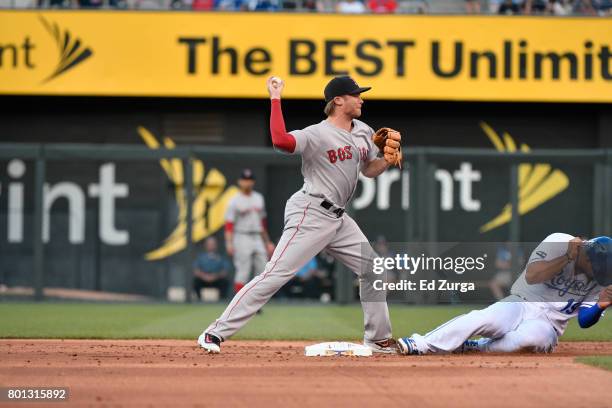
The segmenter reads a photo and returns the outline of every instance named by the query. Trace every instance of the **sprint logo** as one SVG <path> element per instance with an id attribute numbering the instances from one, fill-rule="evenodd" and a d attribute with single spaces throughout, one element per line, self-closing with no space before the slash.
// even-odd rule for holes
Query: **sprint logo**
<path id="1" fill-rule="evenodd" d="M 198 242 L 219 230 L 224 224 L 224 214 L 230 199 L 238 192 L 238 187 L 232 186 L 226 189 L 226 178 L 220 171 L 214 168 L 205 173 L 205 166 L 201 160 L 192 160 L 192 166 L 194 197 L 193 203 L 187 203 L 184 186 L 184 171 L 182 159 L 160 159 L 160 166 L 174 187 L 174 195 L 178 208 L 177 225 L 160 247 L 145 254 L 145 259 L 152 261 L 162 259 L 186 249 L 187 213 L 187 205 L 192 205 L 192 242 Z M 138 127 L 138 132 L 141 138 L 150 149 L 158 149 L 161 145 L 157 138 L 144 127 Z M 170 137 L 164 137 L 162 142 L 164 147 L 168 149 L 175 149 L 175 143 Z"/>
<path id="2" fill-rule="evenodd" d="M 559 169 L 553 169 L 550 164 L 534 164 L 524 163 L 519 165 L 519 205 L 518 212 L 521 216 L 530 212 L 556 196 L 568 188 L 570 183 L 567 175 Z M 486 122 L 480 122 L 481 127 L 497 151 L 502 152 L 512 153 L 517 151 L 517 145 L 511 135 L 506 132 L 500 137 Z M 511 204 L 507 203 L 495 218 L 480 227 L 480 232 L 484 233 L 499 227 L 509 222 L 512 217 L 512 211 Z M 518 149 L 522 152 L 530 152 L 528 144 L 521 143 Z"/>
<path id="3" fill-rule="evenodd" d="M 59 60 L 55 70 L 42 82 L 45 83 L 54 79 L 80 64 L 92 56 L 93 52 L 90 48 L 83 45 L 80 39 L 74 36 L 67 30 L 61 30 L 57 23 L 50 23 L 40 15 L 40 20 L 44 27 L 54 40 L 59 50 Z"/>

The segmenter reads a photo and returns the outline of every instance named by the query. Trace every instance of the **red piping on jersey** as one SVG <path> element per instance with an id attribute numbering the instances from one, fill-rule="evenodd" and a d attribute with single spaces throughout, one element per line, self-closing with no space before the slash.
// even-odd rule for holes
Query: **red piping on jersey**
<path id="1" fill-rule="evenodd" d="M 225 232 L 232 233 L 234 228 L 234 223 L 232 222 L 226 222 L 225 225 Z"/>
<path id="2" fill-rule="evenodd" d="M 296 141 L 294 136 L 286 132 L 286 129 L 282 112 L 280 99 L 271 99 L 270 131 L 272 142 L 275 147 L 286 152 L 291 153 L 295 152 Z"/>
<path id="3" fill-rule="evenodd" d="M 226 320 L 228 320 L 230 316 L 234 309 L 246 294 L 250 290 L 265 279 L 275 268 L 278 262 L 281 258 L 292 241 L 299 231 L 299 229 L 303 222 L 305 218 L 308 208 L 309 210 L 310 202 L 305 209 L 302 218 L 298 224 L 294 233 L 285 246 L 269 271 L 261 275 L 260 276 L 260 280 L 244 291 L 240 297 L 232 307 L 229 311 Z M 212 333 L 218 324 L 219 320 L 217 319 L 213 328 L 207 332 Z"/>

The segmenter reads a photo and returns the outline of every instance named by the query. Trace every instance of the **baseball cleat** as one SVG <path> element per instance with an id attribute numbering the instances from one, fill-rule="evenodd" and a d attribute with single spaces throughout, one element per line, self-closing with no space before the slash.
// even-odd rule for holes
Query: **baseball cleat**
<path id="1" fill-rule="evenodd" d="M 389 338 L 384 340 L 371 342 L 364 339 L 364 344 L 368 347 L 375 353 L 381 353 L 394 354 L 398 353 L 397 342 L 393 338 Z"/>
<path id="2" fill-rule="evenodd" d="M 480 351 L 479 342 L 478 340 L 474 340 L 468 339 L 462 345 L 459 349 L 460 352 L 463 353 L 476 351 Z"/>
<path id="3" fill-rule="evenodd" d="M 198 340 L 198 344 L 209 353 L 214 354 L 220 353 L 220 345 L 221 341 L 218 337 L 208 333 L 204 333 L 199 336 Z"/>
<path id="4" fill-rule="evenodd" d="M 403 338 L 399 338 L 397 342 L 398 348 L 400 353 L 406 355 L 417 355 L 421 354 L 417 348 L 415 340 L 409 337 L 405 337 Z"/>

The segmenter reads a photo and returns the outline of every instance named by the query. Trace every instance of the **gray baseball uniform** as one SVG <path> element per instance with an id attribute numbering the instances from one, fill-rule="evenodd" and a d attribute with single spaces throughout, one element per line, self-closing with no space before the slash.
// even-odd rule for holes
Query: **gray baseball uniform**
<path id="1" fill-rule="evenodd" d="M 377 156 L 379 150 L 371 141 L 373 130 L 360 120 L 353 120 L 353 128 L 351 132 L 336 127 L 325 120 L 319 123 L 291 133 L 296 140 L 295 154 L 302 154 L 302 173 L 304 177 L 304 186 L 289 199 L 286 205 L 284 219 L 285 223 L 284 230 L 272 258 L 267 264 L 263 273 L 254 278 L 235 296 L 221 316 L 207 328 L 206 332 L 225 340 L 235 333 L 288 281 L 293 277 L 296 271 L 321 251 L 325 249 L 359 276 L 365 330 L 364 339 L 372 342 L 391 338 L 391 327 L 386 301 L 363 301 L 374 299 L 372 295 L 364 292 L 373 290 L 371 286 L 365 284 L 365 272 L 372 269 L 363 266 L 370 264 L 376 255 L 355 221 L 343 211 L 356 188 L 359 174 L 366 164 Z"/>
<path id="2" fill-rule="evenodd" d="M 234 196 L 230 202 L 226 211 L 225 217 L 225 221 L 233 224 L 234 236 L 233 234 L 235 276 L 234 281 L 238 283 L 244 284 L 249 280 L 253 266 L 255 267 L 255 273 L 262 272 L 268 259 L 264 242 L 262 237 L 263 221 L 266 217 L 265 205 L 263 195 L 253 190 L 248 196 L 241 192 Z"/>

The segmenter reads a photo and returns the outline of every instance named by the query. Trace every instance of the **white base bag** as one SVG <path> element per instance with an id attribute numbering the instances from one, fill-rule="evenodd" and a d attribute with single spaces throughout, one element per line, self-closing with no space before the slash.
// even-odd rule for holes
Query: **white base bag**
<path id="1" fill-rule="evenodd" d="M 311 345 L 305 347 L 305 355 L 308 356 L 372 356 L 372 350 L 368 347 L 364 345 L 346 342 L 335 342 L 327 342 Z"/>

